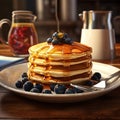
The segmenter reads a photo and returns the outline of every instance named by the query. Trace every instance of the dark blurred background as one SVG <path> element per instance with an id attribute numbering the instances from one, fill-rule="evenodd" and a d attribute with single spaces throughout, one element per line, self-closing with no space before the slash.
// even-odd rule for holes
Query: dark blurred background
<path id="1" fill-rule="evenodd" d="M 81 30 L 82 26 L 82 22 L 78 16 L 78 14 L 83 12 L 83 10 L 110 10 L 113 12 L 112 15 L 112 20 L 113 28 L 115 29 L 115 33 L 116 41 L 120 43 L 120 21 L 114 21 L 114 18 L 120 16 L 120 5 L 118 0 L 58 0 L 58 13 L 60 21 L 60 29 L 61 31 L 69 33 L 71 37 L 77 41 L 81 40 L 80 39 Z M 12 11 L 17 10 L 29 10 L 33 12 L 37 17 L 38 18 L 35 24 L 39 36 L 39 42 L 47 41 L 45 40 L 53 34 L 53 32 L 57 31 L 55 15 L 55 0 L 0 0 L 0 20 L 4 18 L 6 18 L 11 20 L 12 16 Z M 9 31 L 9 27 L 6 26 L 8 25 L 5 25 L 2 32 L 3 33 L 3 38 L 7 40 L 7 32 Z"/>

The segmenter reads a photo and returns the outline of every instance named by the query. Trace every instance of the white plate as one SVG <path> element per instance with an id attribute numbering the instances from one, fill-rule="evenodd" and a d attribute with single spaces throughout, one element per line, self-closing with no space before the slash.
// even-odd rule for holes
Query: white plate
<path id="1" fill-rule="evenodd" d="M 102 90 L 90 92 L 79 93 L 75 94 L 49 94 L 35 93 L 27 92 L 21 89 L 19 89 L 15 87 L 15 83 L 20 77 L 22 73 L 27 71 L 27 64 L 25 63 L 23 64 L 21 64 L 10 67 L 5 69 L 0 72 L 0 85 L 9 90 L 14 92 L 19 95 L 32 99 L 40 101 L 49 102 L 75 102 L 87 100 L 92 99 L 105 94 L 120 86 L 120 78 L 116 81 L 111 84 L 110 85 L 110 86 Z M 93 72 L 100 72 L 104 78 L 111 74 L 119 70 L 120 69 L 109 65 L 96 62 L 93 62 Z"/>

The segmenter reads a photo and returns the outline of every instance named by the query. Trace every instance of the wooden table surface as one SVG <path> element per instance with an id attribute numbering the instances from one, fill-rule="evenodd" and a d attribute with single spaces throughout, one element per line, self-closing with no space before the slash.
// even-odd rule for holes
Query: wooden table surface
<path id="1" fill-rule="evenodd" d="M 67 120 L 72 119 L 92 120 L 120 120 L 120 87 L 119 87 L 112 91 L 100 97 L 93 99 L 81 102 L 73 103 L 50 103 L 40 102 L 28 99 L 24 97 L 22 97 L 11 92 L 0 86 L 0 120 L 30 120 L 35 119 L 33 120 L 44 119 L 61 119 Z M 120 68 L 120 44 L 116 44 L 116 58 L 113 60 L 102 60 L 98 62 L 100 62 L 112 65 L 117 67 Z M 10 53 L 9 47 L 4 45 L 0 45 L 0 55 L 11 56 L 12 56 L 11 51 Z"/>

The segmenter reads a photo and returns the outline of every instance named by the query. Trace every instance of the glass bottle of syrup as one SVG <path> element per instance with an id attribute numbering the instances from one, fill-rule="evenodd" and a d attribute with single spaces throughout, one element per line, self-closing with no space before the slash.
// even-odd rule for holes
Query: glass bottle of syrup
<path id="1" fill-rule="evenodd" d="M 12 23 L 9 31 L 8 38 L 8 45 L 10 46 L 11 50 L 15 56 L 25 57 L 28 56 L 28 51 L 29 47 L 38 43 L 38 37 L 35 27 L 34 23 L 36 19 L 36 16 L 32 14 L 32 12 L 31 11 L 21 10 L 16 10 L 18 11 L 13 11 L 12 14 Z M 4 19 L 0 21 L 0 23 L 1 25 L 5 23 L 9 23 L 11 22 L 7 19 Z"/>
<path id="2" fill-rule="evenodd" d="M 21 56 L 21 55 L 24 56 L 28 55 L 28 51 L 29 47 L 33 45 L 38 43 L 38 38 L 36 30 L 34 24 L 36 18 L 37 17 L 33 15 L 31 11 L 13 11 L 12 14 L 12 23 L 11 28 L 9 32 L 8 38 L 8 42 L 11 48 L 12 52 L 16 55 Z"/>

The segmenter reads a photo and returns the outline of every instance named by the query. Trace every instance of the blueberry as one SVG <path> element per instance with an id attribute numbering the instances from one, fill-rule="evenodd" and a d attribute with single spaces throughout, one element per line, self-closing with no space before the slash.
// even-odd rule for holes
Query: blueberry
<path id="1" fill-rule="evenodd" d="M 22 75 L 22 79 L 24 77 L 28 77 L 27 73 L 25 71 Z"/>
<path id="2" fill-rule="evenodd" d="M 54 40 L 53 38 L 52 43 L 53 45 L 57 45 L 61 43 L 60 42 L 59 40 Z"/>
<path id="3" fill-rule="evenodd" d="M 89 80 L 85 82 L 86 87 L 87 86 L 91 86 L 94 85 L 94 82 L 91 80 Z"/>
<path id="4" fill-rule="evenodd" d="M 47 41 L 47 43 L 51 43 L 53 39 L 52 38 L 48 38 Z"/>
<path id="5" fill-rule="evenodd" d="M 73 88 L 75 93 L 83 93 L 84 91 L 80 89 L 73 87 L 75 88 Z"/>
<path id="6" fill-rule="evenodd" d="M 93 80 L 95 80 L 100 81 L 101 77 L 101 74 L 99 72 L 95 72 L 91 78 Z"/>
<path id="7" fill-rule="evenodd" d="M 56 83 L 52 83 L 51 85 L 50 83 L 50 88 L 53 92 L 54 90 L 54 86 L 55 88 Z"/>
<path id="8" fill-rule="evenodd" d="M 65 32 L 63 38 L 66 38 L 64 39 L 68 38 L 68 34 L 66 33 Z"/>
<path id="9" fill-rule="evenodd" d="M 74 94 L 75 92 L 73 88 L 67 88 L 65 92 L 65 94 Z"/>
<path id="10" fill-rule="evenodd" d="M 51 90 L 45 89 L 42 91 L 42 93 L 47 94 L 52 94 Z"/>
<path id="11" fill-rule="evenodd" d="M 22 80 L 23 84 L 28 81 L 28 77 L 23 77 Z"/>
<path id="12" fill-rule="evenodd" d="M 66 86 L 62 84 L 57 84 L 56 86 L 55 84 L 54 92 L 57 94 L 64 94 L 66 89 Z"/>
<path id="13" fill-rule="evenodd" d="M 100 81 L 100 79 L 96 76 L 92 76 L 91 79 L 92 80 Z"/>
<path id="14" fill-rule="evenodd" d="M 73 42 L 74 41 L 70 38 L 66 38 L 65 41 L 66 44 L 72 44 Z"/>
<path id="15" fill-rule="evenodd" d="M 29 91 L 32 92 L 39 93 L 40 92 L 39 89 L 35 88 L 33 88 Z"/>
<path id="16" fill-rule="evenodd" d="M 54 32 L 52 36 L 53 38 L 56 37 L 57 38 L 58 37 L 58 33 L 56 32 Z"/>
<path id="17" fill-rule="evenodd" d="M 26 91 L 30 91 L 33 87 L 33 83 L 30 81 L 29 81 L 25 82 L 25 84 L 23 86 L 24 90 Z"/>
<path id="18" fill-rule="evenodd" d="M 65 43 L 65 39 L 63 38 L 58 38 L 59 44 L 61 44 Z"/>
<path id="19" fill-rule="evenodd" d="M 42 92 L 43 88 L 43 85 L 38 83 L 37 83 L 33 86 L 39 90 L 39 92 Z"/>
<path id="20" fill-rule="evenodd" d="M 23 86 L 23 85 L 22 81 L 18 80 L 15 84 L 16 87 L 18 88 L 22 88 Z"/>

